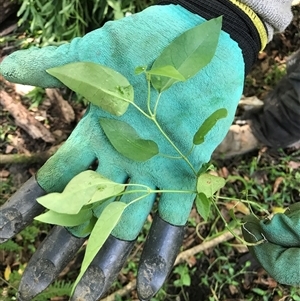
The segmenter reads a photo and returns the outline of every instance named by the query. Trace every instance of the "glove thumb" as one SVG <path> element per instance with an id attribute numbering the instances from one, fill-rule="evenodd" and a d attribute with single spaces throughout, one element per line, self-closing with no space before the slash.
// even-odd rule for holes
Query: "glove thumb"
<path id="1" fill-rule="evenodd" d="M 58 47 L 54 46 L 50 46 L 42 48 L 33 47 L 27 50 L 19 50 L 13 53 L 4 59 L 0 65 L 0 72 L 4 77 L 6 79 L 11 82 L 47 88 L 56 87 L 62 87 L 63 84 L 45 71 L 48 69 L 67 64 L 78 60 L 76 52 L 69 48 L 74 48 L 80 38 L 75 38 L 71 44 L 65 44 Z"/>
<path id="2" fill-rule="evenodd" d="M 259 220 L 253 216 L 247 217 L 246 222 L 243 226 L 243 234 L 247 242 L 256 243 L 261 240 L 265 240 L 264 242 L 253 246 L 249 246 L 250 251 L 262 266 L 274 279 L 280 283 L 290 285 L 300 285 L 300 270 L 299 266 L 300 258 L 300 203 L 291 205 L 284 214 L 278 213 L 269 221 Z"/>

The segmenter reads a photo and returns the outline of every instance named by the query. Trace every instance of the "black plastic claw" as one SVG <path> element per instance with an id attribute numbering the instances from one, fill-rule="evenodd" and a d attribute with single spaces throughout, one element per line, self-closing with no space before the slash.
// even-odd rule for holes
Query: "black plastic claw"
<path id="1" fill-rule="evenodd" d="M 25 183 L 22 186 L 16 193 L 12 195 L 10 199 L 1 207 L 0 224 L 0 244 L 11 238 L 16 234 L 22 230 L 29 224 L 32 222 L 33 218 L 43 212 L 44 208 L 43 206 L 36 202 L 36 198 L 45 194 L 45 192 L 39 185 L 36 180 L 34 176 Z"/>
<path id="2" fill-rule="evenodd" d="M 148 300 L 154 296 L 162 286 L 170 272 L 176 259 L 176 257 L 183 242 L 185 227 L 183 226 L 174 226 L 161 219 L 157 214 L 154 219 L 142 253 L 139 266 L 137 280 L 137 287 L 138 295 L 140 300 Z"/>
<path id="3" fill-rule="evenodd" d="M 126 241 L 120 240 L 111 235 L 110 235 L 92 262 L 76 287 L 73 295 L 70 300 L 73 301 L 92 301 L 99 300 L 106 292 L 110 287 L 123 266 L 134 245 L 135 241 Z"/>
<path id="4" fill-rule="evenodd" d="M 82 245 L 85 239 L 75 237 L 71 234 L 63 227 L 56 226 L 51 231 L 31 258 L 25 270 L 21 280 L 18 292 L 18 301 L 27 301 L 31 300 L 49 286 L 51 283 L 59 274 L 71 260 Z"/>

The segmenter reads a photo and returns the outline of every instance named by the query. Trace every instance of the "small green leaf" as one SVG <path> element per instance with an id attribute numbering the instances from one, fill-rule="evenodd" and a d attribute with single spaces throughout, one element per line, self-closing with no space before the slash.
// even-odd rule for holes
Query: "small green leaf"
<path id="1" fill-rule="evenodd" d="M 80 280 L 84 274 L 90 264 L 99 251 L 118 222 L 127 205 L 122 202 L 113 202 L 106 206 L 95 225 L 90 235 L 86 249 L 85 255 L 81 266 L 81 270 L 74 284 L 72 293 Z"/>
<path id="2" fill-rule="evenodd" d="M 268 292 L 259 288 L 253 288 L 250 290 L 261 296 L 263 296 L 267 294 Z"/>
<path id="3" fill-rule="evenodd" d="M 197 192 L 205 194 L 207 198 L 208 198 L 212 197 L 214 193 L 223 187 L 224 187 L 226 182 L 225 181 L 223 178 L 206 173 L 205 174 L 201 174 L 198 178 L 197 183 Z"/>
<path id="4" fill-rule="evenodd" d="M 151 75 L 162 76 L 174 79 L 178 81 L 183 81 L 187 80 L 185 78 L 174 66 L 169 65 L 167 66 L 153 68 L 150 70 L 146 72 Z"/>
<path id="5" fill-rule="evenodd" d="M 77 214 L 73 215 L 69 214 L 63 214 L 55 212 L 55 211 L 50 210 L 38 216 L 34 219 L 45 223 L 46 223 L 58 225 L 68 227 L 76 226 L 82 224 L 88 220 L 92 217 L 92 211 L 90 210 L 82 210 Z"/>
<path id="6" fill-rule="evenodd" d="M 192 77 L 208 64 L 212 59 L 215 53 L 217 47 L 222 24 L 222 16 L 208 21 L 185 32 L 179 36 L 169 45 L 165 48 L 161 54 L 155 61 L 151 69 L 155 69 L 167 66 L 173 66 L 186 80 Z M 151 82 L 154 88 L 160 92 L 161 92 L 167 89 L 179 80 L 165 76 L 151 76 Z"/>
<path id="7" fill-rule="evenodd" d="M 147 66 L 139 66 L 137 67 L 136 67 L 134 72 L 137 76 L 138 75 L 145 72 L 147 68 Z"/>
<path id="8" fill-rule="evenodd" d="M 205 137 L 212 128 L 214 127 L 218 120 L 219 120 L 226 117 L 227 115 L 227 110 L 224 108 L 220 108 L 222 109 L 219 109 L 210 115 L 203 123 L 198 130 L 194 136 L 193 140 L 193 144 L 198 145 L 204 142 Z"/>
<path id="9" fill-rule="evenodd" d="M 141 139 L 138 135 L 136 131 L 128 124 L 122 121 L 111 119 L 100 118 L 100 122 L 101 126 L 107 137 L 113 146 L 119 153 L 128 158 L 135 161 L 145 161 L 155 156 L 159 152 L 157 144 L 154 141 L 150 140 Z"/>
<path id="10" fill-rule="evenodd" d="M 37 202 L 44 206 L 46 208 L 58 213 L 67 214 L 77 214 L 83 206 L 91 202 L 103 201 L 109 198 L 117 195 L 125 189 L 125 185 L 123 184 L 116 183 L 104 177 L 95 171 L 87 170 L 74 177 L 67 185 L 62 193 L 51 193 L 41 197 L 37 198 Z"/>
<path id="11" fill-rule="evenodd" d="M 85 97 L 89 101 L 95 105 L 112 114 L 119 116 L 125 113 L 128 107 L 130 102 L 133 102 L 134 96 L 133 88 L 125 77 L 116 71 L 102 65 L 90 62 L 77 62 L 45 70 L 50 74 L 58 79 L 69 88 Z"/>
<path id="12" fill-rule="evenodd" d="M 204 193 L 198 193 L 195 202 L 197 211 L 202 218 L 203 218 L 206 222 L 209 216 L 211 206 L 211 202 Z"/>

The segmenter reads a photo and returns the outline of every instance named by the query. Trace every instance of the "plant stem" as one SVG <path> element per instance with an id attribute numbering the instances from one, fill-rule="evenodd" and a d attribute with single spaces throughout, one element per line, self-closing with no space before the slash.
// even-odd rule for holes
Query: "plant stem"
<path id="1" fill-rule="evenodd" d="M 147 192 L 144 190 L 133 190 L 122 192 L 121 195 L 136 193 L 142 192 L 140 193 L 146 192 L 146 193 L 139 197 L 129 202 L 127 205 L 128 206 L 148 196 L 149 194 L 154 193 L 182 193 L 189 194 L 193 194 L 197 193 L 195 191 L 181 190 L 153 190 L 146 186 L 148 188 L 147 191 Z M 135 186 L 135 184 L 128 184 L 128 186 Z M 137 184 L 137 186 L 145 186 L 143 185 Z"/>
<path id="2" fill-rule="evenodd" d="M 219 209 L 215 201 L 212 198 L 212 202 L 218 214 L 221 218 L 225 226 L 228 230 L 234 237 L 245 245 L 250 246 L 255 246 L 265 242 L 265 239 L 260 240 L 255 243 L 250 243 L 241 238 L 234 233 L 234 232 L 229 226 Z"/>
<path id="3" fill-rule="evenodd" d="M 156 117 L 157 109 L 161 95 L 163 94 L 161 93 L 160 92 L 156 100 L 156 102 L 154 107 L 154 111 L 153 116 Z"/>
<path id="4" fill-rule="evenodd" d="M 147 106 L 148 112 L 152 118 L 153 114 L 151 110 L 151 84 L 150 79 L 151 81 L 151 75 L 146 73 L 147 85 L 148 92 L 147 101 Z"/>
<path id="5" fill-rule="evenodd" d="M 151 118 L 162 134 L 172 146 L 179 154 L 184 161 L 189 165 L 195 175 L 197 174 L 197 173 L 190 161 L 184 155 L 177 147 L 164 131 L 161 127 L 157 120 L 155 116 L 151 116 L 153 117 Z"/>
<path id="6" fill-rule="evenodd" d="M 140 107 L 133 102 L 130 102 L 137 110 L 141 112 L 144 116 L 153 121 L 159 130 L 166 139 L 178 153 L 181 156 L 177 159 L 182 159 L 189 165 L 195 175 L 197 175 L 197 173 L 190 161 L 187 158 L 178 148 L 164 131 L 161 127 L 156 118 L 156 113 L 159 101 L 162 93 L 159 93 L 158 98 L 157 96 L 156 102 L 154 108 L 154 112 L 152 112 L 151 107 L 151 81 L 150 83 L 151 76 L 147 74 L 146 73 L 148 91 L 147 102 L 147 107 L 149 115 L 143 111 Z M 170 159 L 173 156 L 164 155 L 162 156 L 168 156 Z M 172 158 L 176 159 L 178 157 L 174 157 Z M 191 152 L 193 149 L 192 147 Z"/>
<path id="7" fill-rule="evenodd" d="M 139 184 L 125 184 L 125 186 L 130 187 L 136 187 L 134 186 L 143 187 L 147 189 L 139 190 L 133 190 L 121 192 L 121 193 L 117 195 L 121 195 L 134 193 L 138 193 L 147 192 L 147 194 L 156 193 L 175 193 L 192 194 L 196 194 L 197 192 L 193 190 L 167 190 L 169 189 L 164 190 L 156 189 L 152 189 L 145 185 Z"/>
<path id="8" fill-rule="evenodd" d="M 137 105 L 133 102 L 128 102 L 131 104 L 140 112 L 146 117 L 149 119 L 152 119 L 150 115 L 149 115 L 145 112 Z"/>

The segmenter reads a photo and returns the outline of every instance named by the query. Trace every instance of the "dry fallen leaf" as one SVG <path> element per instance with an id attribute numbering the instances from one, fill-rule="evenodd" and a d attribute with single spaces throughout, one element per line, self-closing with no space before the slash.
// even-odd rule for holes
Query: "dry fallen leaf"
<path id="1" fill-rule="evenodd" d="M 275 194 L 277 192 L 280 185 L 284 180 L 284 178 L 282 177 L 278 177 L 275 181 L 273 187 L 272 195 L 273 194 Z"/>
<path id="2" fill-rule="evenodd" d="M 246 205 L 239 201 L 232 201 L 225 204 L 227 210 L 233 209 L 235 213 L 238 212 L 239 212 L 245 215 L 249 215 L 250 214 L 250 210 L 249 209 Z"/>
<path id="3" fill-rule="evenodd" d="M 272 212 L 273 214 L 280 213 L 284 213 L 286 209 L 285 209 L 281 207 L 272 207 Z"/>
<path id="4" fill-rule="evenodd" d="M 10 276 L 11 272 L 11 267 L 8 265 L 7 265 L 4 272 L 4 279 L 7 281 L 9 281 Z"/>
<path id="5" fill-rule="evenodd" d="M 292 161 L 291 160 L 288 164 L 288 168 L 289 167 L 293 169 L 297 169 L 300 168 L 300 162 Z"/>
<path id="6" fill-rule="evenodd" d="M 10 174 L 11 173 L 7 170 L 3 169 L 4 170 L 0 170 L 0 177 L 3 178 L 8 178 Z"/>

